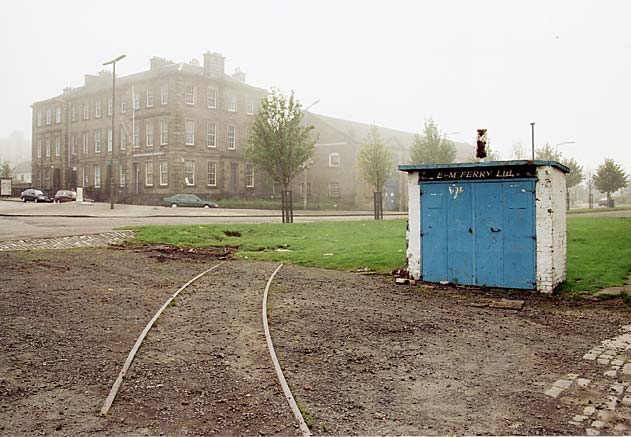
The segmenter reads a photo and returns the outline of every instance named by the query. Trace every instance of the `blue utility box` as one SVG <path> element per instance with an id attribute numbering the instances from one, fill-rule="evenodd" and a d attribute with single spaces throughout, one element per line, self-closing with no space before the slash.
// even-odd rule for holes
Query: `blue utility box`
<path id="1" fill-rule="evenodd" d="M 423 281 L 482 286 L 526 289 L 550 292 L 565 278 L 566 229 L 565 224 L 565 174 L 570 170 L 558 162 L 548 161 L 505 161 L 501 162 L 465 163 L 441 165 L 403 165 L 398 168 L 408 173 L 409 209 L 407 258 L 410 275 Z"/>

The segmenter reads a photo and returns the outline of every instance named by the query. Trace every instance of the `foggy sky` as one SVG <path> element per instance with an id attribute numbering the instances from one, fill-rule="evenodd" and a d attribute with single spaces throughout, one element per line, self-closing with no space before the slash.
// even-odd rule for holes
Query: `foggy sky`
<path id="1" fill-rule="evenodd" d="M 2 2 L 0 34 L 1 69 L 0 137 L 19 129 L 31 137 L 31 102 L 58 95 L 65 86 L 82 86 L 84 74 L 100 71 L 102 63 L 124 52 L 128 57 L 117 65 L 117 73 L 124 75 L 148 69 L 148 58 L 159 55 L 178 62 L 201 58 L 204 51 L 217 51 L 225 55 L 228 74 L 237 66 L 247 73 L 247 82 L 257 86 L 294 90 L 305 106 L 318 99 L 313 112 L 413 132 L 421 131 L 424 118 L 431 116 L 452 140 L 474 142 L 476 128 L 487 128 L 491 145 L 506 159 L 511 157 L 512 144 L 519 141 L 530 151 L 530 121 L 536 122 L 536 145 L 576 141 L 558 149 L 592 169 L 609 156 L 631 171 L 631 155 L 627 131 L 631 110 L 631 2 L 623 1 L 340 1 L 114 1 L 12 1 Z"/>

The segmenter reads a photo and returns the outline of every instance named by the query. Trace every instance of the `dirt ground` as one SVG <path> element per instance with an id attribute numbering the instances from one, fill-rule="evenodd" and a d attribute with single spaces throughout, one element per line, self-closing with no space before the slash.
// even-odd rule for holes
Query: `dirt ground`
<path id="1" fill-rule="evenodd" d="M 260 313 L 263 288 L 276 264 L 230 260 L 186 289 L 164 313 L 143 344 L 106 419 L 97 414 L 138 334 L 170 294 L 195 275 L 231 255 L 224 251 L 173 251 L 168 248 L 130 247 L 123 250 L 104 249 L 0 253 L 3 276 L 0 289 L 0 434 L 143 434 L 296 435 L 298 430 L 275 377 L 265 343 Z M 543 394 L 556 380 L 571 372 L 596 379 L 603 371 L 581 358 L 591 347 L 612 336 L 629 320 L 630 312 L 617 301 L 585 305 L 524 293 L 507 296 L 527 301 L 521 312 L 475 306 L 506 295 L 491 292 L 393 285 L 391 279 L 285 265 L 274 282 L 268 302 L 271 331 L 281 365 L 299 403 L 312 421 L 315 434 L 585 434 L 585 430 L 568 424 L 585 398 L 553 398 Z"/>

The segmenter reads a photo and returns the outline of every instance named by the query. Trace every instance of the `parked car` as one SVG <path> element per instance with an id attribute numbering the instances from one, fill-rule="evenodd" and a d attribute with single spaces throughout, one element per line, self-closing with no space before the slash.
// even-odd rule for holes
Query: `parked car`
<path id="1" fill-rule="evenodd" d="M 20 197 L 23 202 L 31 201 L 38 202 L 49 202 L 47 203 L 53 202 L 53 199 L 45 192 L 41 190 L 37 189 L 27 189 L 21 193 Z"/>
<path id="2" fill-rule="evenodd" d="M 75 191 L 67 190 L 58 190 L 54 197 L 54 201 L 57 203 L 76 201 L 76 198 L 77 194 Z"/>
<path id="3" fill-rule="evenodd" d="M 200 199 L 197 195 L 193 194 L 177 194 L 163 199 L 165 205 L 174 208 L 181 206 L 182 207 L 194 207 L 213 208 L 217 208 L 220 206 L 218 204 L 212 201 L 208 201 Z"/>

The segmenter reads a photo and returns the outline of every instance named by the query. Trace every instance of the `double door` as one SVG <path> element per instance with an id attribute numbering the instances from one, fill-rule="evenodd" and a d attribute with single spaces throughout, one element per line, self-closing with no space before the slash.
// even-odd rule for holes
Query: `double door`
<path id="1" fill-rule="evenodd" d="M 455 284 L 531 289 L 536 288 L 536 249 L 534 180 L 494 180 L 470 182 L 421 182 L 421 220 L 422 268 L 423 280 L 430 282 L 448 281 Z"/>

